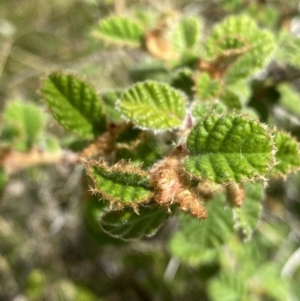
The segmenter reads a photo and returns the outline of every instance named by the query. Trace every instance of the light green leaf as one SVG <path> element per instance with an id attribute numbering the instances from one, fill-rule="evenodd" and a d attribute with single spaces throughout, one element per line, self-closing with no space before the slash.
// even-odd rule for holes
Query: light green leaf
<path id="1" fill-rule="evenodd" d="M 123 45 L 132 47 L 136 47 L 141 46 L 144 33 L 142 27 L 136 22 L 127 17 L 111 16 L 111 17 L 101 20 L 98 27 L 94 33 L 95 36 L 107 42 L 119 45 Z"/>
<path id="2" fill-rule="evenodd" d="M 222 88 L 220 82 L 216 80 L 212 79 L 208 73 L 203 72 L 198 75 L 195 80 L 195 86 L 198 98 L 201 100 L 211 100 L 216 98 L 221 94 L 222 90 Z"/>
<path id="3" fill-rule="evenodd" d="M 61 150 L 60 141 L 58 137 L 53 135 L 49 133 L 45 134 L 44 134 L 42 138 L 39 141 L 39 145 L 46 151 L 50 153 L 60 152 Z"/>
<path id="4" fill-rule="evenodd" d="M 24 294 L 25 292 L 25 296 L 31 300 L 37 300 L 42 299 L 46 289 L 46 277 L 45 273 L 41 270 L 37 269 L 34 269 L 30 271 L 31 272 L 27 275 L 27 279 Z"/>
<path id="5" fill-rule="evenodd" d="M 219 276 L 213 279 L 209 284 L 208 289 L 208 293 L 212 301 L 238 301 L 243 300 L 242 298 L 246 290 L 245 283 L 238 274 L 230 271 L 223 271 Z"/>
<path id="6" fill-rule="evenodd" d="M 229 83 L 248 77 L 251 73 L 264 67 L 264 66 L 273 53 L 275 46 L 275 40 L 273 35 L 266 30 L 263 30 L 258 27 L 254 20 L 245 15 L 240 16 L 234 16 L 230 17 L 215 27 L 205 44 L 206 48 L 205 58 L 208 60 L 218 62 L 224 70 L 230 67 L 226 75 L 226 82 Z"/>
<path id="7" fill-rule="evenodd" d="M 248 41 L 245 36 L 250 33 L 257 30 L 257 27 L 254 21 L 247 16 L 232 16 L 222 21 L 224 22 L 219 23 L 214 27 L 205 44 L 205 51 L 204 58 L 210 60 L 214 60 L 230 51 L 234 51 L 238 53 L 244 53 L 244 48 L 249 48 Z M 249 26 L 249 28 L 246 27 Z"/>
<path id="8" fill-rule="evenodd" d="M 172 40 L 174 48 L 177 52 L 184 54 L 191 51 L 196 48 L 199 43 L 200 37 L 200 31 L 201 25 L 199 19 L 195 17 L 186 17 L 181 19 L 180 19 L 178 23 L 177 23 L 173 33 Z"/>
<path id="9" fill-rule="evenodd" d="M 221 102 L 217 100 L 215 100 L 213 101 L 206 102 L 200 101 L 196 101 L 193 103 L 192 112 L 192 116 L 196 119 L 194 120 L 198 121 L 202 120 L 204 116 L 209 114 L 210 113 L 214 112 L 218 114 L 222 114 L 227 112 L 227 107 Z"/>
<path id="10" fill-rule="evenodd" d="M 21 151 L 25 151 L 31 148 L 37 141 L 43 129 L 44 125 L 44 117 L 41 109 L 37 106 L 31 103 L 26 103 L 19 101 L 10 101 L 7 105 L 3 114 L 3 122 L 4 126 L 3 131 L 9 140 L 14 144 L 13 148 Z M 8 136 L 8 130 L 11 133 Z"/>
<path id="11" fill-rule="evenodd" d="M 221 184 L 233 182 L 238 183 L 248 180 L 259 178 L 264 176 L 274 164 L 274 156 L 273 152 L 274 148 L 272 137 L 264 125 L 245 116 L 233 113 L 229 115 L 220 115 L 212 114 L 203 119 L 195 126 L 188 137 L 187 144 L 190 154 L 184 161 L 184 168 L 191 176 Z"/>
<path id="12" fill-rule="evenodd" d="M 295 67 L 296 68 L 300 68 L 300 40 L 299 36 L 294 36 L 293 34 L 289 33 L 282 33 L 280 38 L 279 45 L 279 46 L 276 52 L 276 59 L 281 62 L 288 64 Z"/>
<path id="13" fill-rule="evenodd" d="M 289 291 L 288 282 L 282 278 L 280 274 L 281 270 L 279 265 L 274 264 L 274 262 L 268 262 L 257 267 L 255 274 L 249 279 L 249 287 L 253 288 L 252 295 L 256 292 L 262 292 L 265 296 L 269 296 L 273 300 L 280 301 L 284 300 L 288 300 L 288 295 Z"/>
<path id="14" fill-rule="evenodd" d="M 242 106 L 238 96 L 230 90 L 226 89 L 222 94 L 220 97 L 220 99 L 228 108 L 229 109 L 241 110 L 242 108 Z"/>
<path id="15" fill-rule="evenodd" d="M 65 129 L 75 133 L 84 138 L 91 138 L 103 132 L 105 128 L 105 117 L 103 111 L 102 105 L 100 100 L 91 86 L 85 82 L 70 74 L 66 74 L 58 72 L 54 72 L 45 79 L 42 85 L 41 91 L 44 99 L 50 109 L 53 116 Z"/>
<path id="16" fill-rule="evenodd" d="M 241 80 L 230 84 L 226 84 L 226 88 L 236 95 L 241 103 L 242 104 L 244 105 L 248 103 L 250 96 L 251 98 L 252 89 L 250 86 L 249 81 L 245 80 Z"/>
<path id="17" fill-rule="evenodd" d="M 257 2 L 251 2 L 247 8 L 247 13 L 252 17 L 261 25 L 265 26 L 269 28 L 276 28 L 277 24 L 280 19 L 280 14 L 281 14 L 285 4 L 284 2 L 279 2 L 276 4 L 276 8 L 272 5 L 265 6 L 261 7 L 261 3 Z M 243 5 L 242 1 L 240 4 Z M 292 3 L 289 4 L 293 5 Z"/>
<path id="18" fill-rule="evenodd" d="M 297 141 L 287 133 L 283 131 L 275 131 L 274 136 L 275 145 L 277 149 L 275 156 L 277 163 L 271 170 L 268 176 L 271 177 L 285 176 L 286 174 L 294 171 L 300 169 L 300 158 L 299 145 Z"/>
<path id="19" fill-rule="evenodd" d="M 280 105 L 290 113 L 300 116 L 300 112 L 299 99 L 300 95 L 293 86 L 285 83 L 277 86 L 277 89 L 280 94 Z"/>
<path id="20" fill-rule="evenodd" d="M 160 130 L 164 130 L 179 127 L 182 123 L 185 116 L 185 97 L 177 90 L 166 84 L 151 81 L 147 81 L 135 85 L 125 92 L 118 103 L 118 107 L 123 115 L 139 127 L 143 129 Z"/>
<path id="21" fill-rule="evenodd" d="M 250 239 L 252 234 L 256 227 L 258 223 L 261 212 L 262 207 L 261 203 L 264 196 L 264 190 L 263 185 L 260 181 L 255 183 L 244 183 L 245 198 L 240 208 L 233 208 L 233 211 L 235 219 L 235 228 L 242 231 L 246 239 Z"/>
<path id="22" fill-rule="evenodd" d="M 138 167 L 135 167 L 122 161 L 111 167 L 108 167 L 103 161 L 95 162 L 86 162 L 87 171 L 88 175 L 94 180 L 94 186 L 93 193 L 99 194 L 103 199 L 108 200 L 113 204 L 115 204 L 120 207 L 127 205 L 135 207 L 138 203 L 147 202 L 151 199 L 152 193 L 150 181 L 148 173 L 142 170 Z"/>
<path id="23" fill-rule="evenodd" d="M 226 208 L 225 197 L 223 194 L 219 194 L 212 200 L 208 202 L 206 207 L 208 214 L 208 218 L 205 220 L 196 219 L 188 215 L 182 216 L 180 220 L 180 229 L 172 238 L 169 244 L 170 252 L 176 257 L 190 264 L 194 265 L 215 259 L 217 250 L 230 238 L 234 231 L 233 216 L 230 208 Z"/>
<path id="24" fill-rule="evenodd" d="M 167 220 L 169 216 L 167 212 L 164 208 L 158 207 L 144 207 L 140 206 L 138 210 L 140 214 L 136 214 L 131 208 L 126 208 L 121 211 L 111 211 L 105 214 L 101 218 L 100 223 L 103 230 L 110 235 L 114 237 L 119 238 L 126 240 L 131 239 L 137 239 L 146 236 L 150 236 L 154 235 L 161 225 Z"/>

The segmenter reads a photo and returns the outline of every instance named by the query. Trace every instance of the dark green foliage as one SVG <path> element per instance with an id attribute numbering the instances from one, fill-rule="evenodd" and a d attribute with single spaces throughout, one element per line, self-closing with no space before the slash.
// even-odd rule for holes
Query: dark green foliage
<path id="1" fill-rule="evenodd" d="M 184 164 L 185 170 L 193 176 L 218 183 L 240 182 L 264 176 L 274 164 L 274 154 L 272 153 L 273 145 L 270 133 L 260 124 L 257 121 L 249 119 L 245 116 L 233 114 L 228 115 L 209 115 L 197 124 L 188 137 L 187 145 L 191 155 L 185 159 Z"/>
<path id="2" fill-rule="evenodd" d="M 170 250 L 173 255 L 188 263 L 193 265 L 211 261 L 214 260 L 220 247 L 229 240 L 234 231 L 234 225 L 232 213 L 230 212 L 230 208 L 225 207 L 224 195 L 219 195 L 207 204 L 208 218 L 206 221 L 202 221 L 186 216 L 181 216 L 179 230 L 172 238 L 169 245 Z"/>
<path id="3" fill-rule="evenodd" d="M 120 161 L 118 164 L 111 167 L 106 166 L 105 162 L 91 162 L 87 167 L 87 171 L 89 175 L 93 180 L 95 185 L 95 193 L 99 193 L 104 199 L 110 200 L 113 205 L 115 203 L 120 206 L 127 205 L 136 206 L 137 203 L 148 202 L 152 195 L 152 188 L 148 174 L 140 169 L 124 162 Z"/>
<path id="4" fill-rule="evenodd" d="M 51 74 L 44 80 L 41 91 L 45 101 L 49 107 L 54 118 L 66 129 L 75 133 L 84 138 L 91 138 L 103 132 L 105 127 L 105 117 L 104 117 L 102 105 L 94 90 L 85 82 L 70 74 L 65 74 L 56 72 Z"/>
<path id="5" fill-rule="evenodd" d="M 300 166 L 299 147 L 300 132 L 299 87 L 299 40 L 295 24 L 294 16 L 298 14 L 297 1 L 168 1 L 162 7 L 160 1 L 76 0 L 40 2 L 5 0 L 0 3 L 0 247 L 0 300 L 16 300 L 157 301 L 299 301 L 299 263 L 296 259 L 299 252 L 300 182 L 298 171 Z M 40 95 L 36 93 L 41 76 Z"/>
<path id="6" fill-rule="evenodd" d="M 158 228 L 167 220 L 169 216 L 166 210 L 162 208 L 152 207 L 144 207 L 140 206 L 138 212 L 134 212 L 131 208 L 127 208 L 121 211 L 111 211 L 101 215 L 100 222 L 102 229 L 113 237 L 118 238 L 125 240 L 136 239 L 146 236 L 150 236 L 154 235 Z"/>

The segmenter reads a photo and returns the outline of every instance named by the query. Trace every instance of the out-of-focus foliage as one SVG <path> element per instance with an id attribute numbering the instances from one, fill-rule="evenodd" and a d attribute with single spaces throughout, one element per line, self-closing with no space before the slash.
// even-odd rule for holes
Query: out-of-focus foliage
<path id="1" fill-rule="evenodd" d="M 263 1 L 217 0 L 207 1 L 65 0 L 42 1 L 38 0 L 1 0 L 0 5 L 0 300 L 69 300 L 106 301 L 141 300 L 266 301 L 299 301 L 300 186 L 299 165 L 300 115 L 299 20 L 298 1 L 269 0 Z M 207 215 L 207 220 L 196 219 L 193 213 L 193 203 Z M 164 161 L 170 154 L 179 161 Z M 90 166 L 85 172 L 82 164 Z"/>

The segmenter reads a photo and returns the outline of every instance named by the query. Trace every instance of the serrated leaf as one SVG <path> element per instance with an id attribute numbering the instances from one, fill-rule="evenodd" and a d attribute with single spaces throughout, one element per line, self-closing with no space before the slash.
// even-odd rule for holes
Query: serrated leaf
<path id="1" fill-rule="evenodd" d="M 19 101 L 10 101 L 7 105 L 3 114 L 3 132 L 1 136 L 7 136 L 1 138 L 5 139 L 5 138 L 13 144 L 14 149 L 21 151 L 25 151 L 29 149 L 37 142 L 38 138 L 42 131 L 44 126 L 44 117 L 41 109 L 37 106 L 31 103 L 26 103 Z"/>
<path id="2" fill-rule="evenodd" d="M 96 37 L 98 37 L 103 40 L 114 44 L 123 45 L 134 47 L 138 47 L 142 44 L 143 34 L 144 36 L 143 28 L 136 22 L 126 17 L 112 16 L 101 21 L 100 21 L 99 25 L 97 29 L 94 33 Z"/>
<path id="3" fill-rule="evenodd" d="M 125 92 L 118 103 L 118 107 L 122 114 L 136 125 L 143 129 L 160 130 L 164 130 L 179 127 L 182 123 L 185 116 L 185 97 L 180 92 L 166 84 L 150 81 L 145 81 L 147 82 L 140 83 L 133 86 Z"/>
<path id="4" fill-rule="evenodd" d="M 274 135 L 274 139 L 275 145 L 277 149 L 275 156 L 277 163 L 271 170 L 268 176 L 271 177 L 285 176 L 286 174 L 294 171 L 300 168 L 300 151 L 298 142 L 292 137 L 287 133 L 283 131 L 275 131 Z"/>
<path id="5" fill-rule="evenodd" d="M 208 293 L 212 301 L 238 301 L 243 300 L 242 298 L 246 290 L 244 281 L 240 278 L 238 274 L 230 271 L 223 271 L 220 276 L 213 279 L 209 284 L 208 289 Z"/>
<path id="6" fill-rule="evenodd" d="M 208 214 L 208 218 L 205 220 L 199 220 L 187 215 L 182 216 L 180 220 L 180 229 L 172 238 L 169 244 L 170 252 L 176 257 L 190 264 L 195 265 L 207 260 L 214 259 L 219 248 L 223 244 L 230 238 L 234 230 L 233 218 L 232 211 L 228 208 L 226 208 L 225 198 L 223 194 L 219 194 L 212 200 L 208 202 L 206 207 Z"/>
<path id="7" fill-rule="evenodd" d="M 213 60 L 229 52 L 244 53 L 243 48 L 248 47 L 248 42 L 244 37 L 246 29 L 246 26 L 250 26 L 247 30 L 251 31 L 255 30 L 256 26 L 255 22 L 250 19 L 250 18 L 245 16 L 241 17 L 231 16 L 223 21 L 222 23 L 217 24 L 211 33 L 207 40 L 205 44 L 205 59 Z"/>
<path id="8" fill-rule="evenodd" d="M 122 161 L 111 167 L 108 167 L 103 161 L 95 162 L 94 161 L 86 163 L 88 175 L 94 180 L 94 186 L 93 192 L 98 194 L 103 198 L 118 206 L 130 205 L 134 207 L 139 203 L 148 202 L 152 196 L 152 189 L 148 173 L 137 167 L 135 167 Z"/>
<path id="9" fill-rule="evenodd" d="M 242 231 L 246 240 L 250 239 L 252 234 L 258 223 L 261 212 L 262 207 L 261 202 L 264 196 L 264 191 L 263 184 L 259 182 L 254 183 L 244 183 L 245 198 L 240 208 L 234 208 L 233 211 L 235 219 L 235 228 Z"/>
<path id="10" fill-rule="evenodd" d="M 198 98 L 201 100 L 211 100 L 216 98 L 221 94 L 222 90 L 222 88 L 220 82 L 216 80 L 212 79 L 208 73 L 202 72 L 196 77 L 195 82 L 195 86 Z"/>
<path id="11" fill-rule="evenodd" d="M 90 85 L 73 75 L 58 72 L 54 72 L 47 77 L 44 81 L 41 89 L 42 95 L 50 110 L 53 116 L 65 129 L 75 133 L 84 138 L 91 138 L 103 132 L 105 128 L 105 118 L 101 102 L 96 93 Z"/>
<path id="12" fill-rule="evenodd" d="M 226 69 L 230 66 L 225 79 L 227 83 L 230 83 L 240 79 L 245 78 L 255 71 L 264 67 L 274 50 L 275 46 L 274 36 L 269 32 L 265 30 L 260 30 L 254 20 L 245 15 L 241 16 L 233 16 L 228 18 L 224 21 L 216 26 L 209 37 L 206 43 L 206 49 L 205 58 L 211 61 L 222 62 L 224 66 L 221 68 Z"/>
<path id="13" fill-rule="evenodd" d="M 200 29 L 201 25 L 199 19 L 195 17 L 186 17 L 181 19 L 180 19 L 178 23 L 177 23 L 173 33 L 172 40 L 174 48 L 177 52 L 184 54 L 191 51 L 196 47 L 199 42 L 200 38 Z"/>
<path id="14" fill-rule="evenodd" d="M 186 171 L 194 177 L 221 184 L 233 182 L 238 183 L 248 180 L 258 178 L 264 176 L 274 164 L 273 143 L 272 138 L 264 125 L 255 120 L 249 118 L 245 116 L 232 113 L 231 115 L 221 115 L 211 114 L 199 122 L 193 129 L 188 137 L 187 144 L 190 154 L 184 161 L 184 167 Z"/>
<path id="15" fill-rule="evenodd" d="M 134 212 L 131 208 L 126 208 L 121 211 L 111 211 L 105 214 L 101 218 L 100 223 L 103 230 L 110 235 L 114 237 L 119 238 L 126 240 L 131 239 L 137 239 L 146 236 L 150 236 L 154 235 L 160 226 L 167 220 L 169 216 L 167 212 L 164 208 L 158 207 L 144 207 L 140 206 L 138 210 L 139 210 L 139 215 Z"/>

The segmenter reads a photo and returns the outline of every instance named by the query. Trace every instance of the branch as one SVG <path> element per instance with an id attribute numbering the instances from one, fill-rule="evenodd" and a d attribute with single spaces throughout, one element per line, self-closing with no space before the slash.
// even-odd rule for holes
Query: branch
<path id="1" fill-rule="evenodd" d="M 0 166 L 3 166 L 7 174 L 14 174 L 20 170 L 35 166 L 52 164 L 63 163 L 74 164 L 79 162 L 79 156 L 75 153 L 68 151 L 63 150 L 58 152 L 51 153 L 42 151 L 37 149 L 33 149 L 28 152 L 24 153 L 11 150 L 7 151 L 0 162 Z"/>

